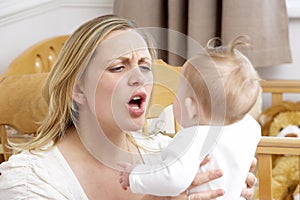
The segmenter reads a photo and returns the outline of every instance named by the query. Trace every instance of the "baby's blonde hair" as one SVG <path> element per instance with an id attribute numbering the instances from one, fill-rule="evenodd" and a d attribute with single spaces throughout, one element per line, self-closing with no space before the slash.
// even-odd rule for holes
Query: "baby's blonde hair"
<path id="1" fill-rule="evenodd" d="M 203 110 L 206 117 L 220 120 L 218 116 L 223 116 L 225 124 L 230 124 L 242 119 L 246 113 L 248 113 L 255 103 L 257 99 L 260 88 L 260 78 L 249 59 L 236 49 L 237 46 L 242 45 L 247 45 L 249 44 L 240 40 L 246 36 L 238 36 L 226 46 L 215 46 L 216 40 L 218 43 L 218 39 L 210 39 L 205 49 L 205 53 L 198 55 L 187 62 L 187 66 L 184 71 L 184 76 L 189 82 L 197 97 L 197 99 Z M 214 105 L 225 110 L 224 111 L 220 110 L 212 113 L 212 106 Z M 212 93 L 221 93 L 218 95 L 212 95 Z M 220 104 L 224 104 L 223 108 Z M 219 100 L 214 98 L 219 98 Z"/>
<path id="2" fill-rule="evenodd" d="M 54 146 L 63 136 L 67 128 L 74 125 L 74 120 L 77 120 L 77 112 L 76 105 L 72 99 L 72 91 L 75 83 L 84 72 L 88 65 L 96 49 L 103 40 L 111 33 L 118 30 L 125 30 L 138 28 L 136 24 L 129 20 L 113 15 L 105 15 L 93 19 L 83 24 L 72 34 L 63 47 L 54 65 L 51 70 L 44 86 L 44 96 L 49 106 L 48 114 L 37 131 L 37 135 L 29 143 L 14 145 L 15 150 L 41 150 L 41 148 L 53 141 Z M 155 52 L 152 48 L 151 40 L 141 33 L 148 45 L 151 56 L 155 59 Z"/>

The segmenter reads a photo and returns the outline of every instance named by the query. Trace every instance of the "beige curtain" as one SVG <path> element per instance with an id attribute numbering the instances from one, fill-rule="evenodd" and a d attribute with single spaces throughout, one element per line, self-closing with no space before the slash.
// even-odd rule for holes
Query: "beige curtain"
<path id="1" fill-rule="evenodd" d="M 161 27 L 179 31 L 191 37 L 204 46 L 209 39 L 213 37 L 221 37 L 222 41 L 226 43 L 238 35 L 248 35 L 251 39 L 251 48 L 244 51 L 256 67 L 271 66 L 291 62 L 291 56 L 288 31 L 288 21 L 285 0 L 115 0 L 114 5 L 114 14 L 134 20 L 139 26 L 146 27 Z M 173 37 L 170 39 L 168 35 L 162 35 L 160 41 L 173 48 L 184 49 L 188 55 L 189 46 L 188 43 L 184 44 L 177 44 Z M 166 61 L 174 65 L 182 64 L 184 58 L 168 53 L 161 52 L 161 57 Z"/>

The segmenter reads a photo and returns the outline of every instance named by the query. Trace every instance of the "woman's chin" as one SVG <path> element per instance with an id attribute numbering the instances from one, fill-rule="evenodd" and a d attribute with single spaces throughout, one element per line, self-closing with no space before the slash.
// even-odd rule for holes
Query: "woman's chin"
<path id="1" fill-rule="evenodd" d="M 145 120 L 143 119 L 138 119 L 140 120 L 134 119 L 131 123 L 127 130 L 130 131 L 137 131 L 141 130 L 144 126 L 145 124 Z"/>
<path id="2" fill-rule="evenodd" d="M 116 116 L 114 120 L 114 122 L 119 128 L 120 129 L 124 131 L 138 131 L 142 129 L 145 125 L 145 114 L 143 114 L 138 117 L 130 115 L 130 113 L 127 113 L 129 114 L 125 116 L 117 115 Z"/>

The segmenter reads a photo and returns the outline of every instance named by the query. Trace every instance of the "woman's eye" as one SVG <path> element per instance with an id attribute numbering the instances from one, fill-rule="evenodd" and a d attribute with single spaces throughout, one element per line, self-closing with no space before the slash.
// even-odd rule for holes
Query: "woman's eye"
<path id="1" fill-rule="evenodd" d="M 111 72 L 116 72 L 114 73 L 118 72 L 121 72 L 126 68 L 123 66 L 118 66 L 114 67 L 108 70 Z"/>
<path id="2" fill-rule="evenodd" d="M 146 65 L 140 65 L 139 68 L 143 71 L 152 71 L 151 67 Z"/>

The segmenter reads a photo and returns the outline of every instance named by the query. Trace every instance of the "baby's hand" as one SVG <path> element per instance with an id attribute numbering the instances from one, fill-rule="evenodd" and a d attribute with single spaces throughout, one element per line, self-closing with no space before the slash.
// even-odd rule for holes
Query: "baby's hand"
<path id="1" fill-rule="evenodd" d="M 130 185 L 129 180 L 129 176 L 133 168 L 133 165 L 129 163 L 125 162 L 120 162 L 119 161 L 118 166 L 122 167 L 121 168 L 119 180 L 120 185 L 121 184 L 122 189 L 126 190 L 128 189 Z"/>

